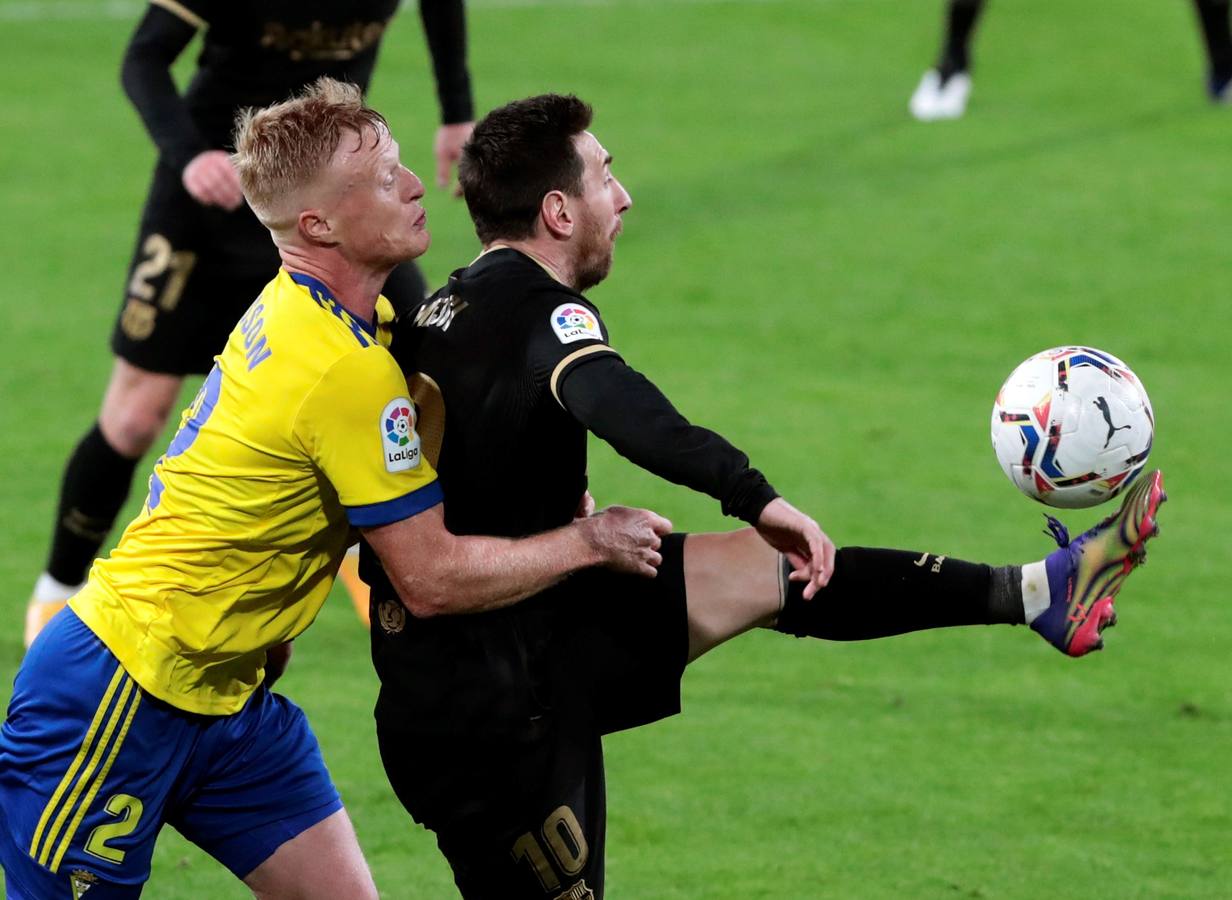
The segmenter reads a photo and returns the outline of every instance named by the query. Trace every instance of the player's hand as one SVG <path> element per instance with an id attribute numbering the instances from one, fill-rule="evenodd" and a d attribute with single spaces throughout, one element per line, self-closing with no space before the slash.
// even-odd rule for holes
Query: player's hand
<path id="1" fill-rule="evenodd" d="M 574 519 L 586 518 L 591 516 L 595 513 L 596 505 L 593 497 L 587 489 L 580 500 L 574 515 Z"/>
<path id="2" fill-rule="evenodd" d="M 576 526 L 582 529 L 588 541 L 599 551 L 606 567 L 633 574 L 654 577 L 662 560 L 659 550 L 662 536 L 669 534 L 673 528 L 671 522 L 649 510 L 614 506 L 605 509 L 587 518 L 576 520 Z"/>
<path id="3" fill-rule="evenodd" d="M 474 127 L 474 122 L 459 123 L 442 125 L 436 132 L 434 143 L 434 154 L 436 161 L 436 180 L 438 187 L 444 188 L 449 185 L 453 168 L 461 158 L 463 146 L 469 138 Z M 455 197 L 461 196 L 461 186 L 455 184 L 452 192 Z"/>
<path id="4" fill-rule="evenodd" d="M 789 580 L 808 583 L 803 590 L 804 599 L 809 600 L 828 582 L 834 570 L 835 546 L 815 521 L 792 506 L 781 497 L 775 499 L 764 508 L 755 527 L 762 538 L 771 546 L 783 553 L 793 567 Z"/>
<path id="5" fill-rule="evenodd" d="M 236 210 L 244 201 L 239 179 L 227 152 L 222 150 L 208 150 L 194 157 L 183 170 L 182 181 L 186 190 L 195 200 L 203 205 L 220 207 L 227 210 Z"/>

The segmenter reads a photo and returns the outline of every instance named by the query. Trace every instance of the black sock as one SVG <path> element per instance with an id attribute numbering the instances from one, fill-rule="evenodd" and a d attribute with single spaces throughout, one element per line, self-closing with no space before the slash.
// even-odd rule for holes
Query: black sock
<path id="1" fill-rule="evenodd" d="M 79 443 L 67 462 L 63 477 L 58 511 L 46 571 L 55 579 L 67 585 L 75 585 L 83 581 L 89 566 L 100 550 L 129 494 L 137 460 L 124 458 L 107 442 L 96 423 Z"/>
<path id="2" fill-rule="evenodd" d="M 937 68 L 943 82 L 957 72 L 969 70 L 969 53 L 971 36 L 984 4 L 984 0 L 951 0 L 947 13 L 945 41 Z"/>
<path id="3" fill-rule="evenodd" d="M 809 600 L 804 600 L 800 583 L 788 583 L 785 603 L 775 627 L 786 633 L 835 640 L 864 640 L 932 628 L 973 624 L 1024 623 L 1019 567 L 996 568 L 941 556 L 883 549 L 846 547 L 837 551 L 834 573 L 828 585 Z"/>
<path id="4" fill-rule="evenodd" d="M 1232 74 L 1232 33 L 1229 22 L 1229 0 L 1195 0 L 1200 23 L 1208 54 L 1208 61 L 1211 74 L 1216 78 L 1225 78 Z"/>

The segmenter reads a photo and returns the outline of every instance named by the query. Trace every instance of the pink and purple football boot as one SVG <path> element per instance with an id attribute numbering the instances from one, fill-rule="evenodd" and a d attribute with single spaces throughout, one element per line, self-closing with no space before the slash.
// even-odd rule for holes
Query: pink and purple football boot
<path id="1" fill-rule="evenodd" d="M 1119 511 L 1070 542 L 1066 527 L 1053 517 L 1048 517 L 1049 529 L 1060 547 L 1044 559 L 1051 598 L 1050 606 L 1029 625 L 1063 653 L 1077 657 L 1103 647 L 1101 632 L 1116 623 L 1114 598 L 1130 572 L 1145 560 L 1145 543 L 1159 532 L 1156 519 L 1158 508 L 1167 499 L 1160 470 L 1147 474 L 1127 490 Z"/>

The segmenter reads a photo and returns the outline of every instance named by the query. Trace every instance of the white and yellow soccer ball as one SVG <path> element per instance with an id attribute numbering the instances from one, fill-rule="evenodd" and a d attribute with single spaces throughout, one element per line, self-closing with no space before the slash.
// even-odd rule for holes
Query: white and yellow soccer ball
<path id="1" fill-rule="evenodd" d="M 1053 507 L 1080 508 L 1098 505 L 1117 495 L 1142 472 L 1153 444 L 1154 418 L 1152 407 L 1142 383 L 1125 363 L 1108 353 L 1088 347 L 1070 346 L 1040 351 L 1013 370 L 997 395 L 991 418 L 992 443 L 1000 466 L 1012 483 L 1027 496 Z"/>

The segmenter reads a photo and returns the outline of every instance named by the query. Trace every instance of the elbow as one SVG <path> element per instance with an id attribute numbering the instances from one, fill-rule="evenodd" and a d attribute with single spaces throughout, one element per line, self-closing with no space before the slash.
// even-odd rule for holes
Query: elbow
<path id="1" fill-rule="evenodd" d="M 143 86 L 148 82 L 149 67 L 144 57 L 134 48 L 130 46 L 123 58 L 120 69 L 119 76 L 120 85 L 129 101 L 136 104 L 141 95 Z"/>
<path id="2" fill-rule="evenodd" d="M 429 596 L 424 593 L 415 594 L 403 594 L 401 598 L 404 605 L 415 618 L 422 619 L 427 619 L 448 613 L 445 603 L 438 598 Z"/>
<path id="3" fill-rule="evenodd" d="M 416 578 L 406 580 L 398 586 L 399 597 L 406 608 L 416 618 L 425 619 L 447 614 L 453 611 L 449 601 L 449 592 L 443 589 L 442 580 L 431 578 Z"/>
<path id="4" fill-rule="evenodd" d="M 156 83 L 160 77 L 174 87 L 170 71 L 176 54 L 170 55 L 155 43 L 137 36 L 126 48 L 120 67 L 120 84 L 131 102 L 149 91 L 149 86 Z"/>
<path id="5" fill-rule="evenodd" d="M 133 89 L 136 82 L 135 66 L 131 53 L 126 53 L 121 64 L 119 75 L 120 86 L 130 101 L 133 99 Z"/>

